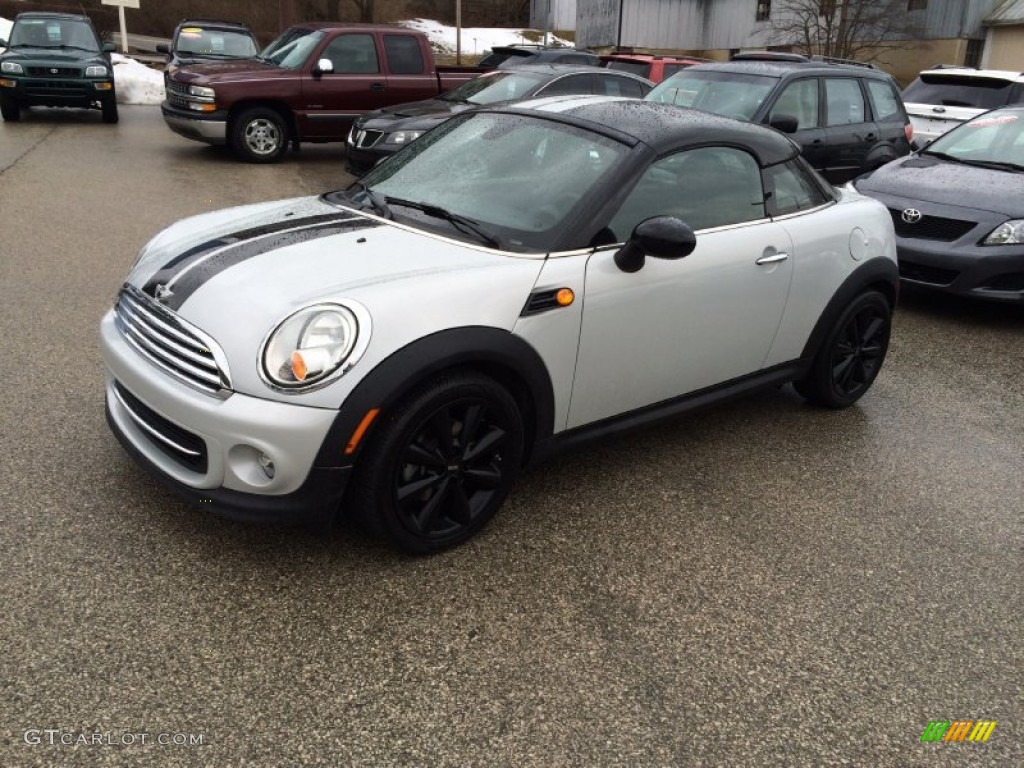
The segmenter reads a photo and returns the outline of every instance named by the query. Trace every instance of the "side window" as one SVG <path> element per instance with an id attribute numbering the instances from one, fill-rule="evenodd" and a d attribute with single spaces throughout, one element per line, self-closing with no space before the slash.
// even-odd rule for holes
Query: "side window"
<path id="1" fill-rule="evenodd" d="M 819 124 L 819 83 L 817 78 L 811 78 L 791 82 L 783 91 L 778 98 L 769 115 L 769 122 L 776 117 L 783 115 L 797 118 L 798 123 L 797 130 L 816 128 Z"/>
<path id="2" fill-rule="evenodd" d="M 887 83 L 867 79 L 866 83 L 870 97 L 873 115 L 875 120 L 895 120 L 902 119 L 902 111 L 900 107 L 899 98 L 893 87 Z"/>
<path id="3" fill-rule="evenodd" d="M 663 67 L 663 79 L 667 78 L 672 75 L 678 72 L 687 67 L 687 65 L 681 64 L 665 64 Z"/>
<path id="4" fill-rule="evenodd" d="M 334 74 L 353 74 L 376 73 L 380 71 L 377 56 L 375 42 L 373 36 L 368 34 L 344 34 L 332 40 L 324 50 L 320 57 L 330 59 L 334 66 Z"/>
<path id="5" fill-rule="evenodd" d="M 610 75 L 601 75 L 596 77 L 598 87 L 596 93 L 604 95 L 637 98 L 641 98 L 644 94 L 640 83 L 625 77 Z"/>
<path id="6" fill-rule="evenodd" d="M 544 87 L 536 96 L 543 97 L 563 95 L 567 95 L 590 94 L 594 93 L 593 82 L 593 77 L 588 74 L 583 75 L 574 75 L 561 78 Z"/>
<path id="7" fill-rule="evenodd" d="M 424 70 L 424 64 L 420 44 L 415 37 L 403 35 L 384 34 L 384 45 L 389 69 L 392 74 L 422 74 Z"/>
<path id="8" fill-rule="evenodd" d="M 829 199 L 814 178 L 805 162 L 797 159 L 776 165 L 765 169 L 765 187 L 767 192 L 768 215 L 775 216 L 788 214 L 816 207 L 825 203 Z"/>
<path id="9" fill-rule="evenodd" d="M 764 195 L 759 167 L 755 159 L 745 151 L 729 147 L 706 147 L 677 153 L 653 163 L 640 179 L 608 225 L 615 242 L 624 242 L 641 221 L 654 216 L 673 216 L 685 222 L 695 230 L 706 229 L 760 219 L 765 217 Z"/>
<path id="10" fill-rule="evenodd" d="M 866 113 L 863 95 L 858 80 L 854 78 L 826 78 L 825 83 L 827 107 L 827 126 L 838 126 L 865 122 Z"/>

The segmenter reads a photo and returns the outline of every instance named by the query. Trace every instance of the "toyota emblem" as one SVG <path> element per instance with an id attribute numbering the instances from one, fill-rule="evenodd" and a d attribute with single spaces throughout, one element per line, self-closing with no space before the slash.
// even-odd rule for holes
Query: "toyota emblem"
<path id="1" fill-rule="evenodd" d="M 919 210 L 912 208 L 907 208 L 902 211 L 901 217 L 903 221 L 909 224 L 914 224 L 920 221 L 923 216 Z"/>
<path id="2" fill-rule="evenodd" d="M 50 71 L 51 74 L 57 74 L 59 73 L 59 69 L 55 68 L 51 68 Z"/>

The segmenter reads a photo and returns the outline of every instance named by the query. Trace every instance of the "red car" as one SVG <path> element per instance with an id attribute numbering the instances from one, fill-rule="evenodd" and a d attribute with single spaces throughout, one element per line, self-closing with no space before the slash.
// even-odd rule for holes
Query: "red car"
<path id="1" fill-rule="evenodd" d="M 603 66 L 609 69 L 624 71 L 643 77 L 657 84 L 679 71 L 693 65 L 707 62 L 707 59 L 685 56 L 640 54 L 626 53 L 615 53 L 601 56 Z"/>

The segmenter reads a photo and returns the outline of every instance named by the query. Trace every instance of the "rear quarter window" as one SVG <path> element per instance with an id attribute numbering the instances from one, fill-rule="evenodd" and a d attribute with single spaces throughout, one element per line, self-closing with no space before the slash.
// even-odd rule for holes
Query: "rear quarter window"
<path id="1" fill-rule="evenodd" d="M 894 87 L 887 83 L 866 79 L 866 83 L 875 120 L 903 120 L 903 111 L 899 96 Z"/>
<path id="2" fill-rule="evenodd" d="M 424 63 L 420 44 L 417 38 L 406 35 L 395 35 L 385 34 L 384 39 L 384 45 L 389 68 L 392 74 L 422 74 L 424 70 Z"/>
<path id="3" fill-rule="evenodd" d="M 830 200 L 805 161 L 798 158 L 764 169 L 767 211 L 770 216 L 777 216 L 791 214 L 817 207 Z"/>

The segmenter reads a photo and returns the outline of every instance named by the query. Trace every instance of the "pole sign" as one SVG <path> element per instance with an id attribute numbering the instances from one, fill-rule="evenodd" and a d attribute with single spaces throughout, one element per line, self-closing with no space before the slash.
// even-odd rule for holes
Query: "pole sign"
<path id="1" fill-rule="evenodd" d="M 140 8 L 140 0 L 101 0 L 103 5 L 118 6 L 122 52 L 127 54 L 128 46 L 125 16 L 124 10 L 126 7 L 136 9 Z"/>

